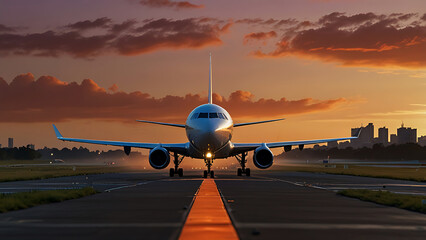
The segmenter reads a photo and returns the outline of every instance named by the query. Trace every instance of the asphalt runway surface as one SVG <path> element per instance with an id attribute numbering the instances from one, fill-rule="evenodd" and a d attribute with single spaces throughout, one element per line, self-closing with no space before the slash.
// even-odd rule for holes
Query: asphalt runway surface
<path id="1" fill-rule="evenodd" d="M 252 171 L 252 177 L 237 177 L 235 172 L 216 171 L 215 181 L 227 211 L 241 239 L 424 239 L 426 232 L 426 215 L 409 211 L 362 201 L 337 195 L 335 190 L 350 188 L 385 189 L 391 191 L 422 195 L 426 195 L 426 183 L 374 178 L 312 173 L 266 171 Z M 203 180 L 201 171 L 186 171 L 184 177 L 169 178 L 165 171 L 157 172 L 122 173 L 55 178 L 42 180 L 9 182 L 0 183 L 0 192 L 8 193 L 33 190 L 64 189 L 92 186 L 103 193 L 78 199 L 39 206 L 27 209 L 0 214 L 0 239 L 177 239 L 181 231 L 192 205 L 195 196 Z"/>

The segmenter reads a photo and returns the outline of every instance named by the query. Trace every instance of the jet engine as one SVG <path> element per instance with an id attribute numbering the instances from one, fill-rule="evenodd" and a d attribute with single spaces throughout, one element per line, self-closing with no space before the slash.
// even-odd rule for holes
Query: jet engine
<path id="1" fill-rule="evenodd" d="M 156 169 L 163 169 L 167 167 L 169 165 L 170 161 L 170 157 L 169 153 L 165 148 L 161 147 L 157 147 L 153 149 L 152 149 L 149 154 L 149 162 L 152 167 Z"/>
<path id="2" fill-rule="evenodd" d="M 265 169 L 271 167 L 273 163 L 273 154 L 270 149 L 265 145 L 267 144 L 263 144 L 263 145 L 255 149 L 253 157 L 253 161 L 254 165 L 258 168 Z"/>

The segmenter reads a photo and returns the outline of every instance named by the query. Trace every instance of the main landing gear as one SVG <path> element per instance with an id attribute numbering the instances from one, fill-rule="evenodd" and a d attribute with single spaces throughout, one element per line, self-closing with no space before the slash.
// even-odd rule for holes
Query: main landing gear
<path id="1" fill-rule="evenodd" d="M 250 168 L 246 168 L 246 164 L 247 162 L 246 158 L 247 156 L 247 152 L 243 152 L 242 154 L 236 155 L 235 156 L 239 163 L 240 163 L 241 166 L 242 167 L 237 169 L 237 174 L 238 176 L 242 176 L 242 174 L 245 174 L 246 176 L 250 176 Z"/>
<path id="2" fill-rule="evenodd" d="M 174 153 L 174 163 L 175 167 L 170 169 L 170 177 L 174 177 L 175 173 L 176 174 L 180 177 L 184 176 L 183 175 L 183 169 L 181 168 L 179 168 L 179 166 L 182 161 L 184 157 L 185 156 L 178 157 L 180 156 L 176 153 Z"/>
<path id="3" fill-rule="evenodd" d="M 212 162 L 213 164 L 213 159 L 204 159 L 206 166 L 207 166 L 207 170 L 204 170 L 204 174 L 203 177 L 206 178 L 207 178 L 208 175 L 210 175 L 210 178 L 214 178 L 214 170 L 211 170 Z"/>

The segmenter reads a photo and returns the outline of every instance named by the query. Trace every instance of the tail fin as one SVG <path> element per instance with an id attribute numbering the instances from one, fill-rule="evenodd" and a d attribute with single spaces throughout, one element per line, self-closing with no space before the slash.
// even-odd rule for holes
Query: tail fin
<path id="1" fill-rule="evenodd" d="M 211 104 L 212 104 L 212 71 L 211 56 L 211 52 L 210 54 L 210 58 L 209 73 L 209 86 L 208 99 L 208 103 Z"/>

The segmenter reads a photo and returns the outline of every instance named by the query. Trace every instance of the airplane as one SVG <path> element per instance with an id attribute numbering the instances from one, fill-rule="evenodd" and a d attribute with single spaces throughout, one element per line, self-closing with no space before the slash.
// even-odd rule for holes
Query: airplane
<path id="1" fill-rule="evenodd" d="M 293 146 L 298 146 L 299 150 L 303 150 L 305 145 L 355 139 L 359 137 L 360 130 L 356 136 L 341 138 L 310 140 L 277 142 L 241 143 L 235 143 L 231 141 L 233 134 L 233 128 L 251 125 L 281 121 L 285 119 L 283 118 L 254 122 L 238 123 L 234 123 L 229 113 L 223 108 L 213 103 L 212 98 L 212 72 L 211 53 L 210 55 L 208 103 L 196 107 L 188 116 L 185 124 L 179 124 L 139 120 L 135 120 L 142 123 L 157 124 L 185 129 L 188 142 L 182 143 L 168 143 L 170 144 L 156 143 L 124 142 L 116 141 L 93 140 L 63 137 L 55 125 L 53 126 L 57 139 L 65 141 L 116 146 L 124 147 L 124 151 L 128 156 L 133 148 L 149 149 L 149 163 L 155 169 L 164 169 L 170 164 L 171 152 L 173 155 L 173 161 L 174 167 L 170 169 L 169 174 L 172 178 L 176 173 L 179 177 L 183 177 L 183 169 L 178 167 L 185 157 L 189 157 L 199 159 L 203 159 L 207 168 L 204 172 L 203 178 L 209 177 L 214 178 L 214 172 L 211 168 L 214 160 L 231 157 L 235 157 L 238 161 L 241 167 L 237 169 L 237 176 L 245 175 L 250 176 L 250 168 L 246 167 L 248 151 L 254 151 L 253 158 L 253 162 L 256 167 L 260 169 L 267 169 L 273 165 L 274 156 L 270 149 L 275 148 L 283 147 L 285 152 L 290 151 Z"/>

